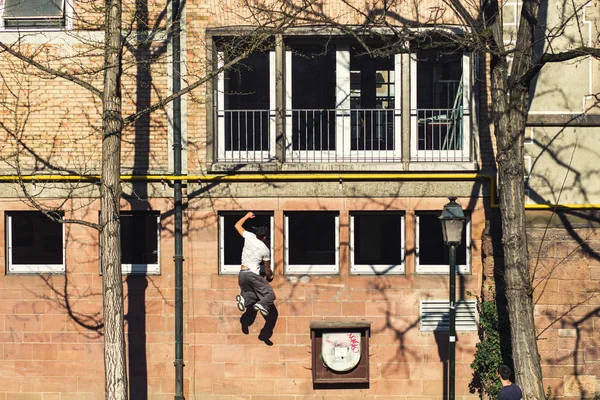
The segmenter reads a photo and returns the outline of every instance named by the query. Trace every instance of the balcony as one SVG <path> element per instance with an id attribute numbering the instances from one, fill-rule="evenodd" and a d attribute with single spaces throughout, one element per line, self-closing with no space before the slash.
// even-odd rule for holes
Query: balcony
<path id="1" fill-rule="evenodd" d="M 400 161 L 400 110 L 365 109 L 355 110 L 343 110 L 337 109 L 327 110 L 304 109 L 288 111 L 286 120 L 288 131 L 285 143 L 285 162 L 376 162 L 380 163 Z M 217 122 L 219 129 L 219 139 L 224 143 L 223 151 L 219 152 L 218 162 L 255 163 L 274 161 L 273 141 L 275 129 L 275 118 L 276 114 L 274 110 L 222 110 L 217 112 Z"/>
<path id="2" fill-rule="evenodd" d="M 327 163 L 336 162 L 348 163 L 357 162 L 376 162 L 380 163 L 397 162 L 401 160 L 400 143 L 400 110 L 376 109 L 363 109 L 347 110 L 335 109 L 325 110 L 303 109 L 294 109 L 287 113 L 286 162 L 323 162 Z"/>
<path id="3" fill-rule="evenodd" d="M 275 110 L 219 110 L 216 118 L 219 136 L 219 142 L 223 144 L 219 147 L 218 162 L 233 163 L 261 163 L 275 160 L 274 142 L 275 122 Z"/>
<path id="4" fill-rule="evenodd" d="M 411 120 L 413 127 L 413 132 L 417 132 L 413 140 L 413 147 L 411 155 L 411 161 L 422 162 L 463 162 L 470 161 L 469 146 L 465 139 L 463 132 L 463 110 L 461 106 L 453 109 L 417 109 L 411 111 Z"/>
<path id="5" fill-rule="evenodd" d="M 285 162 L 298 163 L 392 163 L 401 161 L 400 110 L 372 109 L 340 110 L 294 109 L 286 112 Z M 221 110 L 216 113 L 219 130 L 219 139 L 224 145 L 218 156 L 218 162 L 231 163 L 263 163 L 275 160 L 276 110 Z M 411 162 L 470 162 L 469 145 L 463 132 L 464 118 L 462 107 L 451 109 L 411 109 L 412 132 L 411 137 Z"/>
<path id="6" fill-rule="evenodd" d="M 366 56 L 358 46 L 342 42 L 304 43 L 304 39 L 294 38 L 276 55 L 274 50 L 257 52 L 218 75 L 214 92 L 214 106 L 215 150 L 211 168 L 218 170 L 230 170 L 235 163 L 235 168 L 296 171 L 311 170 L 404 170 L 408 171 L 469 170 L 477 168 L 474 143 L 476 139 L 472 127 L 471 54 L 459 51 L 443 52 L 436 50 L 414 53 L 402 53 L 376 58 Z M 218 65 L 222 66 L 223 52 L 218 52 Z M 409 68 L 409 73 L 402 73 L 403 68 Z"/>

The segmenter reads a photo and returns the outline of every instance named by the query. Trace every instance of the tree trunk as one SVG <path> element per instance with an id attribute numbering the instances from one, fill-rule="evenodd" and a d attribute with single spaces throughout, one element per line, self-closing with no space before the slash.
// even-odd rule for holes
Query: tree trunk
<path id="1" fill-rule="evenodd" d="M 121 136 L 123 125 L 121 110 L 121 0 L 106 0 L 105 21 L 105 60 L 102 125 L 102 171 L 101 194 L 101 236 L 102 250 L 101 254 L 103 291 L 104 340 L 105 396 L 106 400 L 127 400 L 127 377 L 125 349 L 123 288 L 121 267 L 120 222 L 120 199 L 121 195 L 120 166 Z"/>
<path id="2" fill-rule="evenodd" d="M 494 113 L 495 133 L 497 139 L 500 203 L 502 222 L 504 257 L 504 277 L 511 331 L 511 342 L 516 381 L 523 391 L 524 399 L 532 399 L 541 400 L 545 398 L 543 386 L 540 359 L 537 347 L 536 330 L 533 309 L 533 292 L 529 270 L 524 203 L 523 141 L 527 111 L 528 91 L 523 86 L 512 90 L 516 95 L 507 94 L 506 69 L 501 64 L 492 74 L 492 105 Z"/>
<path id="3" fill-rule="evenodd" d="M 523 145 L 523 135 L 518 136 L 510 143 L 500 145 L 504 140 L 499 139 L 498 151 L 502 158 L 498 160 L 503 237 L 505 266 L 504 277 L 511 331 L 512 353 L 515 370 L 516 381 L 523 390 L 524 399 L 544 400 L 544 393 L 539 355 L 537 347 L 536 332 L 533 310 L 532 287 L 529 272 L 524 206 L 524 191 L 522 155 Z M 499 137 L 507 135 L 500 133 Z"/>
<path id="4" fill-rule="evenodd" d="M 497 147 L 498 181 L 503 236 L 504 260 L 504 278 L 511 332 L 511 342 L 516 381 L 523 391 L 524 400 L 545 400 L 540 359 L 537 346 L 535 321 L 533 311 L 533 292 L 529 268 L 524 203 L 524 184 L 523 145 L 529 98 L 529 82 L 520 82 L 520 78 L 532 66 L 532 49 L 539 8 L 539 4 L 534 0 L 524 0 L 519 25 L 512 68 L 509 77 L 507 60 L 503 40 L 503 33 L 500 7 L 496 0 L 485 2 L 487 22 L 492 34 L 491 90 L 492 110 Z"/>

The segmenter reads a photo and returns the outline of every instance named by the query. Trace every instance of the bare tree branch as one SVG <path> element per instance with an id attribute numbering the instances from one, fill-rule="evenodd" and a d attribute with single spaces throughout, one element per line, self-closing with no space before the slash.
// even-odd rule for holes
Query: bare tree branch
<path id="1" fill-rule="evenodd" d="M 102 97 L 102 92 L 89 83 L 82 80 L 72 75 L 65 72 L 54 69 L 44 65 L 34 60 L 33 58 L 25 56 L 25 55 L 18 51 L 13 50 L 12 48 L 1 42 L 0 43 L 0 48 L 8 53 L 13 56 L 38 69 L 53 76 L 65 79 L 74 83 L 88 90 L 98 97 Z"/>

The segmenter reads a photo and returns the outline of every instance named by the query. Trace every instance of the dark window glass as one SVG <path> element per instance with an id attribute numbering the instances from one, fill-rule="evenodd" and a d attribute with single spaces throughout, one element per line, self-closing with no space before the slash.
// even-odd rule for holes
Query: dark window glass
<path id="1" fill-rule="evenodd" d="M 241 265 L 241 256 L 244 243 L 244 240 L 235 229 L 235 223 L 246 214 L 244 213 L 230 213 L 222 214 L 223 218 L 223 226 L 220 228 L 223 229 L 223 241 L 222 245 L 224 249 L 224 256 L 223 265 Z M 246 220 L 243 226 L 245 230 L 254 233 L 256 228 L 263 226 L 269 227 L 269 233 L 270 231 L 270 222 L 271 224 L 270 214 L 257 212 L 255 214 L 255 218 Z"/>
<path id="2" fill-rule="evenodd" d="M 402 227 L 401 223 L 402 215 L 399 213 L 359 213 L 353 215 L 354 221 L 354 265 L 398 265 L 402 263 Z"/>
<path id="3" fill-rule="evenodd" d="M 462 150 L 462 52 L 444 53 L 437 51 L 424 51 L 417 53 L 417 93 L 418 135 L 417 142 L 418 150 Z"/>
<path id="4" fill-rule="evenodd" d="M 457 52 L 445 54 L 439 51 L 423 51 L 417 53 L 417 108 L 440 109 L 445 109 L 454 108 L 455 104 L 460 105 L 457 95 L 459 95 L 459 86 L 462 76 L 462 52 Z"/>
<path id="5" fill-rule="evenodd" d="M 268 110 L 270 102 L 270 87 L 269 82 L 270 72 L 269 53 L 253 52 L 246 58 L 233 65 L 225 71 L 224 76 L 225 103 L 224 105 L 226 110 Z"/>
<path id="6" fill-rule="evenodd" d="M 449 265 L 449 255 L 448 246 L 444 245 L 441 223 L 439 219 L 440 212 L 433 213 L 419 213 L 419 265 Z M 461 244 L 457 247 L 456 254 L 456 261 L 457 265 L 467 265 L 466 236 L 466 223 L 462 233 Z"/>
<path id="7" fill-rule="evenodd" d="M 394 60 L 392 56 L 374 58 L 362 52 L 358 48 L 353 46 L 351 50 L 350 66 L 351 72 L 351 150 L 394 150 L 394 117 L 393 113 L 394 105 Z"/>
<path id="8" fill-rule="evenodd" d="M 335 220 L 338 213 L 330 212 L 293 212 L 287 214 L 288 218 L 288 234 L 289 264 L 296 265 L 333 265 L 336 261 L 336 227 Z"/>
<path id="9" fill-rule="evenodd" d="M 6 27 L 57 27 L 64 26 L 64 0 L 6 0 L 3 13 L 4 23 Z"/>
<path id="10" fill-rule="evenodd" d="M 154 213 L 130 211 L 121 211 L 121 240 L 122 264 L 158 264 L 158 238 L 157 223 L 158 213 Z"/>
<path id="11" fill-rule="evenodd" d="M 336 54 L 334 46 L 314 45 L 291 46 L 292 54 L 292 137 L 293 150 L 332 150 L 336 149 L 335 136 L 336 78 Z"/>
<path id="12" fill-rule="evenodd" d="M 54 221 L 45 215 L 39 212 L 18 212 L 6 214 L 11 220 L 12 258 L 12 264 L 21 265 L 52 264 L 63 264 L 63 228 L 62 223 Z"/>
<path id="13" fill-rule="evenodd" d="M 269 150 L 269 124 L 270 86 L 269 53 L 254 52 L 247 58 L 235 64 L 229 69 L 225 71 L 224 76 L 225 144 L 226 151 L 256 151 Z"/>

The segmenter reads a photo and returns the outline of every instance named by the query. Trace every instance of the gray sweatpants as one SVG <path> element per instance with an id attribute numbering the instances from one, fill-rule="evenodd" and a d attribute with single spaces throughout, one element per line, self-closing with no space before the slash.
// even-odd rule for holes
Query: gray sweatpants
<path id="1" fill-rule="evenodd" d="M 261 276 L 254 273 L 249 270 L 240 270 L 238 280 L 239 285 L 241 290 L 241 294 L 245 301 L 245 306 L 248 308 L 252 307 L 254 304 L 259 303 L 268 310 L 269 310 L 276 298 L 275 294 L 269 283 Z"/>

